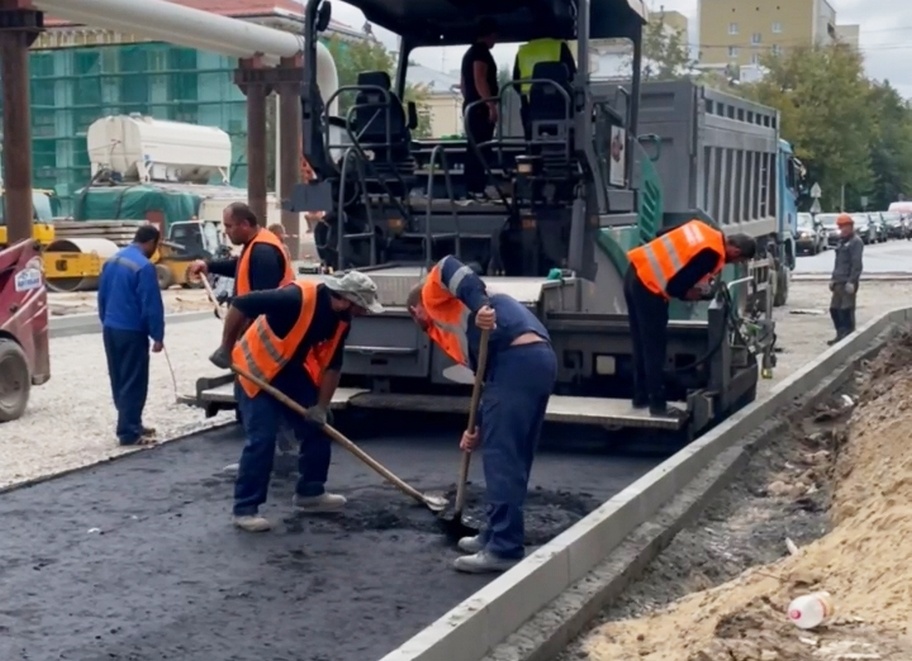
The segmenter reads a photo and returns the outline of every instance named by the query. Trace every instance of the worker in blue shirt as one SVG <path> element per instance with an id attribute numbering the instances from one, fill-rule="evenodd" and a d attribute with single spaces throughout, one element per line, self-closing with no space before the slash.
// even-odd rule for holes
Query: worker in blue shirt
<path id="1" fill-rule="evenodd" d="M 157 353 L 164 349 L 164 307 L 154 264 L 150 261 L 160 242 L 160 231 L 154 225 L 143 225 L 137 230 L 132 244 L 120 250 L 105 263 L 101 273 L 98 294 L 98 310 L 103 328 L 103 339 L 114 402 L 118 415 L 116 434 L 122 446 L 145 444 L 153 441 L 155 430 L 143 425 L 142 416 L 147 396 L 150 364 L 149 343 L 151 338 L 151 351 Z"/>

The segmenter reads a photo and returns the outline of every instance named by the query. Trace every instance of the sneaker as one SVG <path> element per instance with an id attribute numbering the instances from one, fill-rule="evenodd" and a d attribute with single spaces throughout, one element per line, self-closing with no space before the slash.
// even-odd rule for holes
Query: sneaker
<path id="1" fill-rule="evenodd" d="M 650 405 L 649 410 L 650 416 L 667 418 L 682 419 L 686 417 L 687 413 L 681 409 L 672 406 Z"/>
<path id="2" fill-rule="evenodd" d="M 143 426 L 142 428 L 141 435 L 144 437 L 153 437 L 157 435 L 157 430 L 152 427 L 147 427 Z"/>
<path id="3" fill-rule="evenodd" d="M 482 535 L 478 533 L 478 535 L 460 538 L 457 545 L 460 550 L 468 554 L 475 554 L 483 550 L 485 545 Z"/>
<path id="4" fill-rule="evenodd" d="M 484 189 L 483 196 L 489 200 L 494 201 L 500 201 L 502 197 L 501 193 L 496 186 L 489 185 Z"/>
<path id="5" fill-rule="evenodd" d="M 234 463 L 226 466 L 222 469 L 224 473 L 233 474 L 237 474 L 239 470 L 239 463 Z"/>
<path id="6" fill-rule="evenodd" d="M 348 500 L 342 495 L 325 492 L 318 496 L 310 497 L 306 497 L 296 494 L 293 498 L 293 507 L 304 513 L 319 513 L 336 512 L 344 508 Z"/>
<path id="7" fill-rule="evenodd" d="M 454 562 L 454 567 L 457 571 L 476 574 L 502 572 L 511 568 L 520 561 L 517 559 L 511 559 L 501 558 L 485 550 L 479 552 L 457 558 Z"/>
<path id="8" fill-rule="evenodd" d="M 267 519 L 259 515 L 244 515 L 233 517 L 233 524 L 238 528 L 248 532 L 265 532 L 271 530 L 272 526 L 271 522 Z"/>

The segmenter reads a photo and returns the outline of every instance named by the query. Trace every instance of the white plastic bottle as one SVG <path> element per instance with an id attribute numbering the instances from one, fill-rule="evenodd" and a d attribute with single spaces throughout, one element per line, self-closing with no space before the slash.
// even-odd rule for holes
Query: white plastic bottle
<path id="1" fill-rule="evenodd" d="M 828 592 L 821 591 L 797 597 L 789 604 L 787 612 L 789 620 L 802 629 L 811 629 L 822 624 L 832 616 L 834 610 L 831 597 Z"/>

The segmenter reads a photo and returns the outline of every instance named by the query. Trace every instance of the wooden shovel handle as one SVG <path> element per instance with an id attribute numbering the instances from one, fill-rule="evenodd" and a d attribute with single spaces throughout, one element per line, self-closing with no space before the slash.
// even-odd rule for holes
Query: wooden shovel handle
<path id="1" fill-rule="evenodd" d="M 488 355 L 488 349 L 490 330 L 483 330 L 480 339 L 478 361 L 471 399 L 467 431 L 472 432 L 476 426 L 477 416 L 482 390 Z M 466 486 L 470 464 L 471 453 L 463 451 L 457 485 L 457 491 L 455 503 L 455 512 L 461 512 L 464 508 L 466 493 Z"/>
<path id="2" fill-rule="evenodd" d="M 219 304 L 206 274 L 202 273 L 199 276 L 209 299 L 214 308 L 216 316 L 221 319 L 222 318 Z"/>
<path id="3" fill-rule="evenodd" d="M 328 424 L 324 424 L 322 429 L 330 438 L 388 481 L 405 494 L 423 504 L 427 505 L 427 497 L 397 476 L 336 429 Z M 249 380 L 278 401 L 303 417 L 308 417 L 308 410 L 296 402 L 275 387 L 237 367 L 232 365 L 232 370 L 240 376 Z"/>

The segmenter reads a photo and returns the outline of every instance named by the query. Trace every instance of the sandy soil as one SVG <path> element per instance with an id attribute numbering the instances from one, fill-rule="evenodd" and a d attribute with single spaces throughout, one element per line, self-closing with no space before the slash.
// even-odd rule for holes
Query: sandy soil
<path id="1" fill-rule="evenodd" d="M 609 622 L 593 630 L 570 657 L 597 661 L 641 659 L 645 661 L 780 661 L 828 659 L 877 659 L 907 661 L 912 657 L 912 554 L 910 516 L 912 512 L 912 450 L 906 440 L 912 419 L 912 338 L 908 334 L 875 359 L 858 381 L 857 408 L 843 410 L 841 419 L 827 411 L 800 426 L 778 449 L 786 459 L 758 485 L 756 473 L 737 488 L 748 491 L 750 498 L 729 502 L 725 520 L 713 531 L 719 545 L 725 548 L 712 568 L 689 561 L 689 585 L 678 576 L 679 588 L 700 589 L 699 579 L 714 585 L 713 568 L 724 575 L 726 562 L 739 564 L 730 537 L 752 545 L 754 550 L 741 550 L 746 557 L 762 555 L 758 548 L 786 558 L 751 568 L 726 583 L 691 594 L 663 609 L 636 618 Z M 836 603 L 836 618 L 816 631 L 802 632 L 786 621 L 785 608 L 792 597 L 819 589 L 830 591 Z M 778 541 L 758 536 L 766 521 L 782 527 L 777 517 L 789 522 Z M 829 531 L 806 545 L 800 535 L 812 536 L 824 523 L 820 515 L 824 503 L 828 504 Z M 703 546 L 711 546 L 707 519 L 685 534 L 702 539 Z M 786 551 L 785 531 L 797 532 L 794 540 L 800 548 L 794 556 Z M 799 525 L 794 513 L 801 510 L 811 513 L 810 525 Z M 651 604 L 640 602 L 625 607 L 650 612 Z M 659 563 L 668 572 L 676 572 L 666 559 Z M 713 559 L 712 551 L 698 553 L 705 561 Z M 757 515 L 750 506 L 764 502 Z"/>

